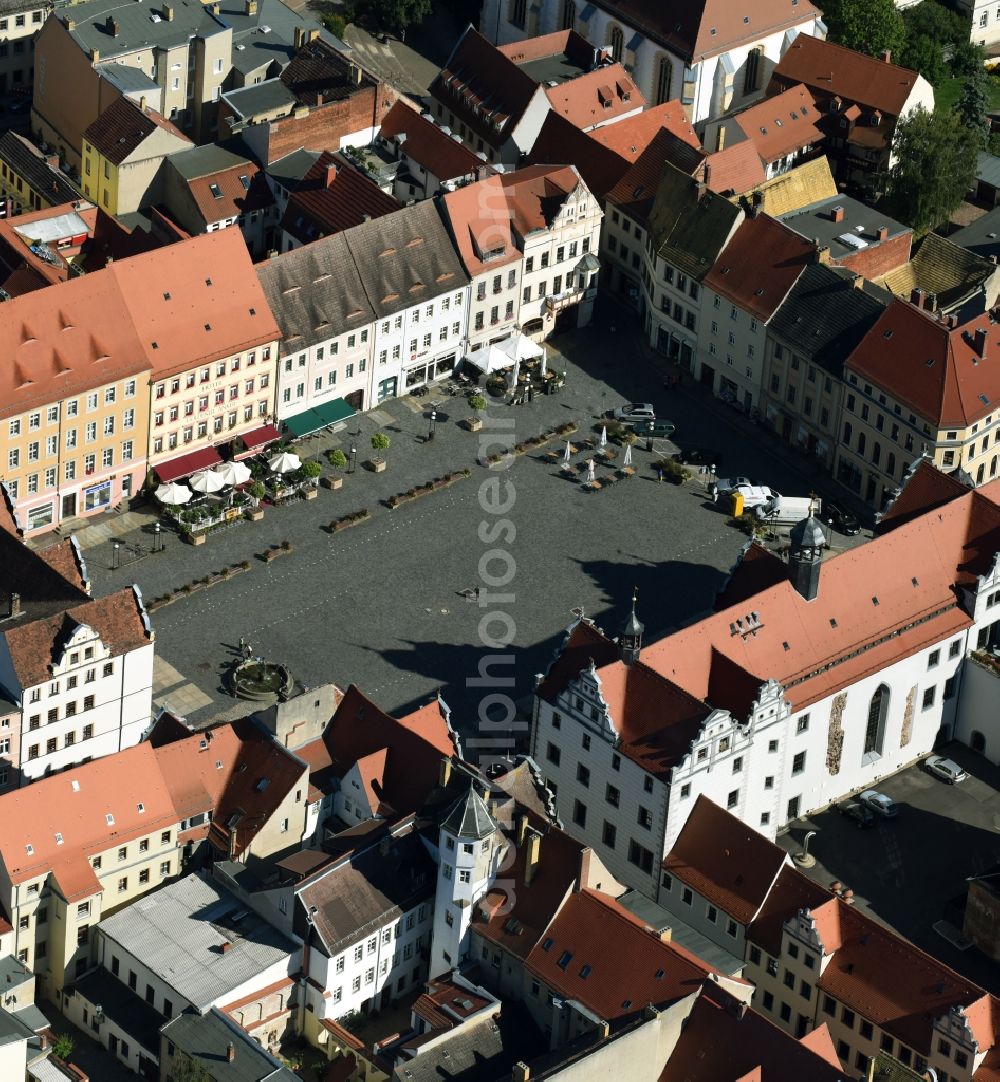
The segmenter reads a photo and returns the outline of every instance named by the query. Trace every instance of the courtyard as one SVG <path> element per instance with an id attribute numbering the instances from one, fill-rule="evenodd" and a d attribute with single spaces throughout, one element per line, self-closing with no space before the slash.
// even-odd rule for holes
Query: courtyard
<path id="1" fill-rule="evenodd" d="M 458 425 L 471 411 L 463 398 L 440 394 L 393 400 L 351 420 L 345 429 L 304 440 L 296 449 L 305 458 L 356 446 L 358 466 L 337 492 L 321 489 L 317 499 L 268 509 L 263 521 L 229 527 L 195 549 L 168 533 L 164 551 L 114 569 L 110 542 L 86 551 L 95 595 L 135 581 L 148 601 L 229 565 L 250 560 L 251 571 L 185 597 L 153 613 L 158 659 L 157 699 L 198 723 L 224 712 L 246 712 L 228 696 L 222 681 L 244 637 L 257 655 L 286 664 L 303 685 L 355 683 L 388 711 L 402 712 L 441 692 L 460 731 L 472 730 L 482 689 L 465 685 L 489 650 L 481 644 L 480 622 L 487 612 L 504 612 L 485 631 L 513 634 L 515 698 L 525 702 L 578 608 L 614 635 L 625 619 L 633 588 L 649 640 L 709 609 L 747 537 L 704 497 L 709 477 L 696 475 L 680 486 L 658 481 L 655 466 L 670 445 L 658 442 L 652 455 L 641 440 L 633 449 L 634 476 L 598 493 L 584 491 L 580 473 L 569 477 L 544 452 L 565 446 L 560 440 L 513 459 L 508 469 L 491 471 L 479 463 L 481 438 Z M 800 462 L 749 438 L 695 388 L 664 389 L 662 375 L 632 336 L 604 316 L 592 328 L 563 335 L 549 345 L 549 365 L 568 374 L 564 391 L 515 407 L 492 402 L 484 416 L 507 446 L 572 420 L 579 426 L 575 441 L 593 433 L 602 414 L 631 399 L 654 402 L 659 417 L 676 422 L 679 445 L 710 446 L 722 453 L 721 473 L 744 473 L 789 495 L 823 489 L 822 480 L 800 471 Z M 383 504 L 388 497 L 467 466 L 472 475 L 447 488 L 391 510 Z M 391 437 L 384 474 L 362 468 L 376 430 Z M 370 519 L 336 535 L 324 529 L 332 520 L 363 508 Z M 287 540 L 292 549 L 280 559 L 264 564 L 258 554 Z M 511 505 L 502 515 L 482 510 L 482 498 Z M 506 581 L 491 600 L 482 574 Z M 149 533 L 120 539 L 149 548 Z M 509 554 L 479 565 L 485 554 L 499 547 Z M 437 407 L 434 439 L 429 441 L 430 410 Z M 836 548 L 864 539 L 833 536 Z M 479 584 L 484 591 L 478 603 L 465 595 Z M 572 461 L 579 467 L 590 456 L 579 452 Z"/>

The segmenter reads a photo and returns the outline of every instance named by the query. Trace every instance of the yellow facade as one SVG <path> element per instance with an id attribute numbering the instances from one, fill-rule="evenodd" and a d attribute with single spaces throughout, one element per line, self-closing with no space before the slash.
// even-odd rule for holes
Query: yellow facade
<path id="1" fill-rule="evenodd" d="M 118 199 L 119 171 L 117 166 L 99 152 L 92 144 L 84 139 L 82 150 L 82 166 L 81 173 L 84 195 L 93 202 L 107 212 L 115 216 L 118 212 Z"/>
<path id="2" fill-rule="evenodd" d="M 82 393 L 48 403 L 0 420 L 0 468 L 26 534 L 49 527 L 66 519 L 106 509 L 137 492 L 144 478 L 148 424 L 146 373 L 138 373 Z"/>

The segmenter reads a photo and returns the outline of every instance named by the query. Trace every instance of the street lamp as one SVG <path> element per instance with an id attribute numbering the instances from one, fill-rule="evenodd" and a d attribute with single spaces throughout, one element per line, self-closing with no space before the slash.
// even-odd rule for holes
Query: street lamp
<path id="1" fill-rule="evenodd" d="M 432 441 L 435 437 L 436 413 L 436 409 L 432 408 L 430 415 L 428 441 Z"/>
<path id="2" fill-rule="evenodd" d="M 116 539 L 113 543 L 113 560 L 112 569 L 117 569 L 120 565 L 120 544 Z"/>
<path id="3" fill-rule="evenodd" d="M 154 523 L 153 551 L 157 552 L 162 550 L 162 546 L 161 527 L 159 522 Z"/>
<path id="4" fill-rule="evenodd" d="M 355 472 L 356 465 L 357 449 L 355 445 L 352 445 L 350 449 L 350 459 L 351 457 L 349 473 Z"/>
<path id="5" fill-rule="evenodd" d="M 716 463 L 711 463 L 709 467 L 710 479 L 711 483 L 715 481 L 716 467 Z"/>
<path id="6" fill-rule="evenodd" d="M 647 426 L 646 451 L 651 453 L 653 450 L 653 439 L 654 425 L 652 421 L 650 421 Z"/>

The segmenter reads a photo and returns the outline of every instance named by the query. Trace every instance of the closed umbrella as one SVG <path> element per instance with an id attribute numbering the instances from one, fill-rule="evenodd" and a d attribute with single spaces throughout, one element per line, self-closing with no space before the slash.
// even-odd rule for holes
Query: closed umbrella
<path id="1" fill-rule="evenodd" d="M 632 460 L 632 447 L 631 443 L 627 443 L 625 453 L 623 459 L 623 465 L 626 467 L 631 466 Z"/>
<path id="2" fill-rule="evenodd" d="M 192 497 L 192 493 L 190 489 L 172 482 L 158 487 L 155 493 L 156 498 L 161 502 L 168 505 L 181 505 L 187 503 Z"/>
<path id="3" fill-rule="evenodd" d="M 567 440 L 564 452 L 563 459 L 564 463 L 569 463 L 571 459 L 572 451 L 572 447 L 569 441 Z"/>
<path id="4" fill-rule="evenodd" d="M 212 493 L 217 492 L 225 487 L 226 482 L 216 473 L 210 470 L 205 470 L 193 475 L 189 480 L 190 488 L 194 491 L 202 493 Z"/>
<path id="5" fill-rule="evenodd" d="M 274 473 L 284 474 L 292 472 L 300 468 L 301 464 L 300 458 L 295 454 L 288 452 L 283 452 L 272 457 L 268 463 L 269 469 Z"/>
<path id="6" fill-rule="evenodd" d="M 587 484 L 595 482 L 596 478 L 595 467 L 595 463 L 593 459 L 587 461 L 587 475 L 586 480 Z"/>
<path id="7" fill-rule="evenodd" d="M 606 426 L 603 425 L 599 441 L 599 447 L 602 449 L 607 446 L 607 431 Z"/>
<path id="8" fill-rule="evenodd" d="M 234 462 L 223 462 L 215 469 L 214 473 L 221 478 L 224 484 L 233 486 L 245 483 L 251 478 L 251 471 L 244 463 L 232 461 Z"/>

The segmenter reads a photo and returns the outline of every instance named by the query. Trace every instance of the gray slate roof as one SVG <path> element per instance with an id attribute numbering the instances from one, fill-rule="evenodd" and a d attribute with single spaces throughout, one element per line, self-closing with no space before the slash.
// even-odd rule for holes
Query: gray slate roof
<path id="1" fill-rule="evenodd" d="M 371 304 L 378 318 L 394 314 L 424 300 L 429 301 L 443 293 L 463 288 L 469 280 L 433 201 L 423 201 L 349 229 L 343 233 Z"/>
<path id="2" fill-rule="evenodd" d="M 131 65 L 113 62 L 98 65 L 97 70 L 98 74 L 114 85 L 124 94 L 129 95 L 138 92 L 148 91 L 159 94 L 160 89 L 156 81 L 140 69 Z"/>
<path id="3" fill-rule="evenodd" d="M 305 14 L 293 11 L 279 0 L 258 0 L 257 11 L 252 15 L 247 14 L 244 0 L 223 0 L 218 17 L 223 23 L 232 27 L 233 33 L 232 63 L 235 69 L 245 74 L 273 61 L 277 62 L 278 70 L 283 69 L 295 53 L 294 39 L 296 28 L 319 29 L 319 24 Z"/>
<path id="4" fill-rule="evenodd" d="M 298 99 L 280 79 L 275 77 L 256 84 L 252 84 L 223 93 L 222 98 L 231 106 L 238 117 L 245 118 L 283 108 L 291 109 Z"/>
<path id="5" fill-rule="evenodd" d="M 709 271 L 740 220 L 741 210 L 728 200 L 708 189 L 699 190 L 697 181 L 668 162 L 664 166 L 649 219 L 649 228 L 660 256 L 675 267 L 700 281 Z"/>
<path id="6" fill-rule="evenodd" d="M 266 166 L 266 173 L 274 182 L 289 192 L 293 190 L 308 172 L 320 156 L 320 152 L 298 149 Z"/>
<path id="7" fill-rule="evenodd" d="M 110 0 L 81 0 L 81 2 L 61 8 L 55 15 L 65 24 L 74 23 L 69 34 L 85 53 L 96 48 L 102 58 L 124 55 L 140 48 L 174 48 L 186 45 L 192 35 L 205 37 L 223 31 L 223 25 L 200 0 L 173 0 L 174 19 L 155 22 L 150 17 L 154 9 L 148 4 Z M 118 34 L 114 37 L 105 26 L 109 14 L 118 22 Z"/>
<path id="8" fill-rule="evenodd" d="M 977 159 L 976 179 L 996 188 L 1000 188 L 1000 157 L 986 152 L 979 152 Z"/>
<path id="9" fill-rule="evenodd" d="M 27 139 L 13 131 L 6 131 L 0 137 L 0 160 L 4 161 L 36 191 L 45 192 L 50 201 L 54 204 L 74 201 L 82 198 L 80 193 L 63 173 L 50 167 L 46 161 Z"/>
<path id="10" fill-rule="evenodd" d="M 443 821 L 442 828 L 460 838 L 473 838 L 480 841 L 492 834 L 497 827 L 486 805 L 473 786 L 470 786 L 468 792 L 456 802 Z"/>
<path id="11" fill-rule="evenodd" d="M 252 160 L 243 154 L 236 152 L 222 144 L 213 143 L 196 146 L 188 150 L 179 151 L 169 157 L 170 163 L 180 176 L 189 181 L 248 163 Z"/>
<path id="12" fill-rule="evenodd" d="M 817 238 L 821 245 L 828 247 L 833 258 L 840 259 L 856 253 L 856 249 L 839 240 L 840 235 L 850 234 L 870 244 L 877 242 L 877 230 L 884 225 L 888 230 L 888 239 L 912 232 L 911 228 L 889 217 L 884 213 L 848 196 L 839 194 L 781 216 L 779 220 L 809 240 Z M 833 221 L 833 211 L 836 206 L 844 209 L 844 218 L 839 222 Z"/>
<path id="13" fill-rule="evenodd" d="M 294 943 L 253 912 L 248 912 L 239 899 L 215 882 L 193 874 L 135 902 L 99 923 L 102 934 L 134 956 L 184 998 L 203 1010 L 282 959 L 288 959 L 288 973 L 296 967 L 297 948 Z M 224 955 L 219 948 L 225 940 L 232 945 Z M 239 921 L 234 919 L 240 912 L 247 915 Z"/>
<path id="14" fill-rule="evenodd" d="M 853 285 L 853 277 L 820 264 L 807 266 L 770 322 L 770 332 L 799 355 L 814 362 L 833 374 L 840 375 L 844 362 L 883 312 L 886 304 Z"/>
<path id="15" fill-rule="evenodd" d="M 297 1076 L 262 1048 L 244 1031 L 215 1008 L 203 1015 L 187 1012 L 177 1016 L 164 1027 L 163 1033 L 175 1047 L 193 1059 L 216 1082 L 298 1082 Z M 227 1060 L 227 1049 L 232 1042 L 236 1053 L 231 1063 Z"/>
<path id="16" fill-rule="evenodd" d="M 160 1048 L 159 1031 L 166 1018 L 120 980 L 102 967 L 83 975 L 67 989 L 68 993 L 78 993 L 90 1003 L 101 1006 L 106 1016 L 126 1033 L 131 1035 L 145 1050 L 158 1057 Z"/>
<path id="17" fill-rule="evenodd" d="M 982 257 L 1000 256 L 1000 207 L 997 207 L 948 237 L 952 242 Z"/>
<path id="18" fill-rule="evenodd" d="M 416 832 L 397 837 L 387 837 L 334 868 L 320 872 L 298 889 L 297 893 L 331 959 L 349 946 L 375 932 L 380 927 L 433 897 L 436 881 L 435 866 Z"/>
<path id="19" fill-rule="evenodd" d="M 370 324 L 375 318 L 375 312 L 368 300 L 360 276 L 355 270 L 344 233 L 337 233 L 275 257 L 256 268 L 270 307 L 282 331 L 285 351 L 290 352 L 308 347 L 331 336 Z"/>

